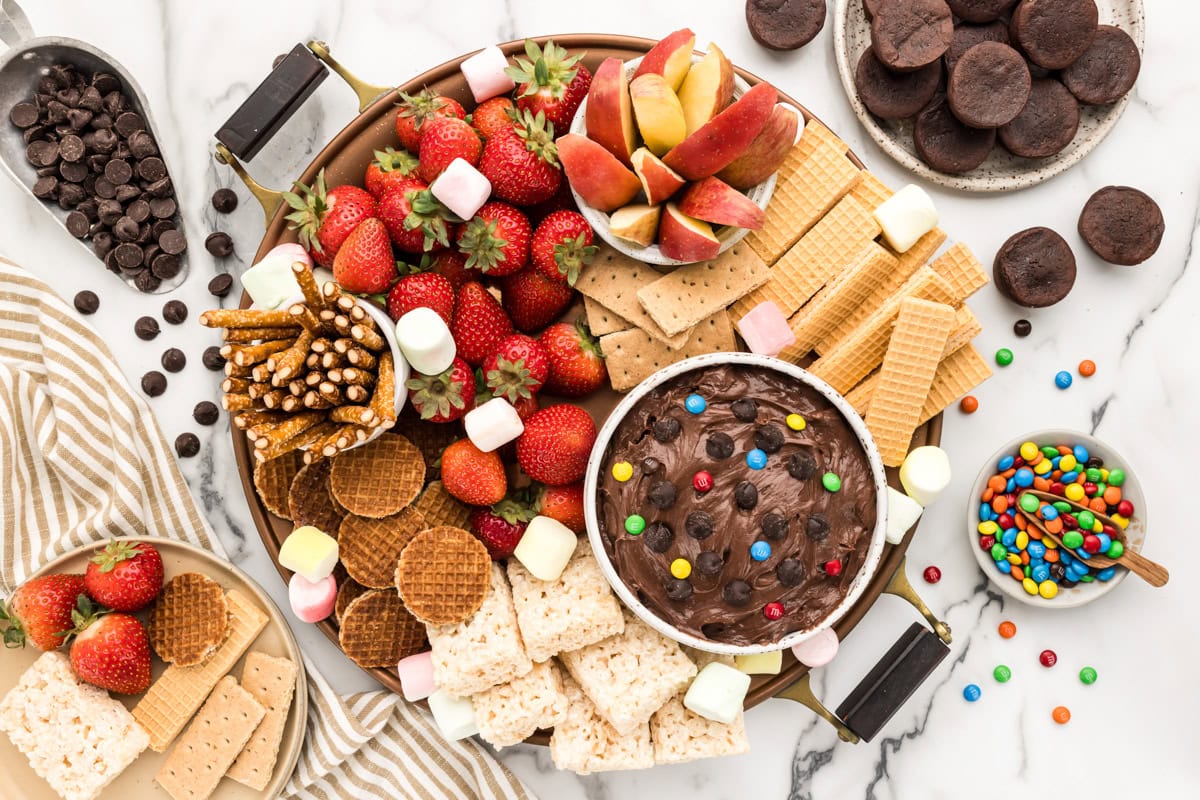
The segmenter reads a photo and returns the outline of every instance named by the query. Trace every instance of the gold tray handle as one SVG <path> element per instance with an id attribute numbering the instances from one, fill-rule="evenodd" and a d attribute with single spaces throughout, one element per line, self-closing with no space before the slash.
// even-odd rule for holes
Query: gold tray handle
<path id="1" fill-rule="evenodd" d="M 232 154 L 224 144 L 218 143 L 215 148 L 215 157 L 218 162 L 230 166 L 262 207 L 265 215 L 266 226 L 269 226 L 274 215 L 283 202 L 283 193 L 263 186 L 250 176 L 238 159 Z"/>
<path id="2" fill-rule="evenodd" d="M 359 112 L 363 112 L 384 94 L 392 91 L 393 87 L 380 87 L 363 81 L 350 72 L 333 57 L 326 43 L 318 40 L 307 42 L 307 46 L 313 54 L 344 80 L 356 94 L 359 101 Z"/>
<path id="3" fill-rule="evenodd" d="M 949 645 L 952 641 L 951 629 L 947 623 L 937 618 L 917 593 L 908 579 L 906 573 L 906 557 L 904 557 L 883 592 L 903 599 L 913 606 L 925 619 L 932 629 L 945 644 Z"/>
<path id="4" fill-rule="evenodd" d="M 831 712 L 820 702 L 812 691 L 810 684 L 810 673 L 806 672 L 802 677 L 779 693 L 774 697 L 792 700 L 807 707 L 834 727 L 837 731 L 839 738 L 847 743 L 856 744 L 860 741 L 858 736 L 851 731 Z"/>

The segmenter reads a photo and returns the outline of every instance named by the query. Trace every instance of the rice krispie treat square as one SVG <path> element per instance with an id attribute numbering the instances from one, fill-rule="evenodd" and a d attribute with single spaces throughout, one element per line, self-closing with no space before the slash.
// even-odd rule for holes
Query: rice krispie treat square
<path id="1" fill-rule="evenodd" d="M 656 764 L 674 764 L 705 758 L 739 754 L 749 752 L 749 742 L 746 735 L 743 714 L 739 713 L 734 721 L 728 725 L 706 719 L 683 706 L 684 691 L 669 699 L 651 718 L 650 726 Z M 734 658 L 684 647 L 685 652 L 694 662 L 699 670 L 715 660 L 733 667 Z"/>
<path id="2" fill-rule="evenodd" d="M 497 748 L 519 743 L 539 729 L 548 729 L 557 725 L 565 718 L 567 711 L 567 697 L 563 688 L 561 670 L 552 660 L 533 664 L 532 669 L 522 677 L 477 694 L 472 697 L 477 723 L 482 737 Z"/>
<path id="3" fill-rule="evenodd" d="M 648 724 L 642 723 L 626 734 L 619 733 L 597 713 L 596 707 L 573 679 L 568 674 L 562 679 L 569 706 L 565 719 L 556 726 L 549 745 L 552 758 L 557 768 L 573 770 L 580 775 L 603 771 L 647 768 L 653 765 L 653 751 Z"/>

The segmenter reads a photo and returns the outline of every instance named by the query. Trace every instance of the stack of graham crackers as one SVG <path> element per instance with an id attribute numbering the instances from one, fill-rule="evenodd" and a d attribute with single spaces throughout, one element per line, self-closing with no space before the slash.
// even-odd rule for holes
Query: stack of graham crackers
<path id="1" fill-rule="evenodd" d="M 857 168 L 847 157 L 848 145 L 813 119 L 779 171 L 763 227 L 713 261 L 687 265 L 665 275 L 604 247 L 576 284 L 584 295 L 589 325 L 600 338 L 614 390 L 625 391 L 664 366 L 699 354 L 737 349 L 733 325 L 761 302 L 773 302 L 788 319 L 796 340 L 779 358 L 810 363 L 810 370 L 846 396 L 867 422 L 889 467 L 901 462 L 915 429 L 990 376 L 990 367 L 970 342 L 982 327 L 964 301 L 989 281 L 984 268 L 964 244 L 955 244 L 934 258 L 948 237 L 936 227 L 901 254 L 880 241 L 881 228 L 873 213 L 893 192 L 868 171 Z M 923 335 L 920 346 L 908 340 Z"/>

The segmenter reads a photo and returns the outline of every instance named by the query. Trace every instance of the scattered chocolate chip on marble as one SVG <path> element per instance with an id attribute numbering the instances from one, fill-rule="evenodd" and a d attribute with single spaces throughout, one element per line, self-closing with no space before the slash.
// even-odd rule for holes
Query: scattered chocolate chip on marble
<path id="1" fill-rule="evenodd" d="M 186 365 L 186 356 L 179 348 L 170 348 L 163 352 L 161 359 L 161 363 L 163 367 L 167 372 L 176 373 L 182 371 Z"/>
<path id="2" fill-rule="evenodd" d="M 208 284 L 208 290 L 210 294 L 218 298 L 222 298 L 228 295 L 233 285 L 233 277 L 228 273 L 220 273 L 213 277 Z"/>
<path id="3" fill-rule="evenodd" d="M 230 213 L 236 209 L 238 204 L 238 198 L 235 192 L 229 188 L 219 188 L 214 193 L 212 197 L 212 204 L 214 209 L 218 212 L 224 214 Z"/>
<path id="4" fill-rule="evenodd" d="M 76 294 L 73 301 L 74 306 L 79 313 L 86 315 L 94 314 L 98 310 L 100 302 L 96 293 L 89 290 L 83 290 Z"/>
<path id="5" fill-rule="evenodd" d="M 170 324 L 181 324 L 188 318 L 188 308 L 184 302 L 177 300 L 171 300 L 164 305 L 162 311 L 163 319 Z"/>
<path id="6" fill-rule="evenodd" d="M 134 324 L 135 335 L 140 339 L 147 341 L 153 340 L 160 332 L 160 327 L 157 321 L 152 317 L 144 316 L 137 319 Z"/>
<path id="7" fill-rule="evenodd" d="M 202 362 L 205 367 L 212 371 L 219 371 L 223 369 L 227 360 L 221 355 L 219 346 L 209 346 L 204 351 L 202 357 Z"/>
<path id="8" fill-rule="evenodd" d="M 208 252 L 215 257 L 220 258 L 225 258 L 229 256 L 233 253 L 233 241 L 229 234 L 222 231 L 217 231 L 210 234 L 205 241 L 205 247 Z"/>
<path id="9" fill-rule="evenodd" d="M 175 450 L 179 457 L 184 458 L 188 458 L 196 456 L 199 452 L 200 448 L 200 442 L 198 438 L 194 433 L 186 432 L 178 436 L 175 441 Z"/>
<path id="10" fill-rule="evenodd" d="M 220 411 L 217 405 L 210 401 L 202 401 L 197 403 L 193 411 L 193 418 L 198 424 L 205 425 L 212 425 L 218 422 Z"/>
<path id="11" fill-rule="evenodd" d="M 144 374 L 141 380 L 141 387 L 144 393 L 151 397 L 156 397 L 164 393 L 167 385 L 167 379 L 161 372 L 153 370 Z"/>

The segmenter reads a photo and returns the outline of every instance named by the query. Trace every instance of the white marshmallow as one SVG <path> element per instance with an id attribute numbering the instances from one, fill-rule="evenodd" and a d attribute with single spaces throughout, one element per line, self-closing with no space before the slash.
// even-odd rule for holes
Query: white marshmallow
<path id="1" fill-rule="evenodd" d="M 683 702 L 686 708 L 708 719 L 725 724 L 732 724 L 743 707 L 744 699 L 751 683 L 751 679 L 749 675 L 725 664 L 718 662 L 712 662 L 705 666 L 695 678 L 686 693 Z"/>
<path id="2" fill-rule="evenodd" d="M 750 675 L 758 674 L 775 675 L 780 674 L 782 667 L 782 651 L 777 650 L 765 653 L 750 655 L 739 655 L 735 657 L 735 664 L 738 670 Z"/>
<path id="3" fill-rule="evenodd" d="M 438 375 L 451 367 L 456 354 L 456 347 L 450 331 L 442 317 L 432 309 L 425 307 L 418 307 L 404 314 L 397 322 L 395 328 L 397 342 L 406 360 L 415 372 L 427 375 Z"/>
<path id="4" fill-rule="evenodd" d="M 315 623 L 327 618 L 333 613 L 337 591 L 336 581 L 331 574 L 314 583 L 307 580 L 304 576 L 297 572 L 289 579 L 289 601 L 292 611 L 302 622 Z"/>
<path id="5" fill-rule="evenodd" d="M 330 576 L 339 559 L 338 541 L 313 526 L 302 526 L 294 530 L 284 541 L 280 548 L 278 559 L 279 564 L 290 571 L 300 574 L 311 583 L 317 583 L 326 577 Z"/>
<path id="6" fill-rule="evenodd" d="M 479 732 L 471 698 L 456 698 L 439 689 L 428 696 L 428 704 L 440 731 L 446 739 L 454 741 L 474 735 Z"/>
<path id="7" fill-rule="evenodd" d="M 523 433 L 525 427 L 516 409 L 506 399 L 497 397 L 470 411 L 464 418 L 465 429 L 469 439 L 481 452 L 490 452 L 515 439 Z"/>
<path id="8" fill-rule="evenodd" d="M 436 685 L 431 651 L 427 650 L 400 660 L 397 667 L 398 676 L 401 682 L 403 695 L 407 701 L 413 702 L 427 698 L 436 691 Z"/>
<path id="9" fill-rule="evenodd" d="M 907 494 L 923 506 L 927 506 L 933 503 L 950 482 L 952 475 L 948 454 L 938 446 L 924 446 L 913 449 L 906 457 L 899 471 L 900 480 Z"/>
<path id="10" fill-rule="evenodd" d="M 470 220 L 489 198 L 492 192 L 492 186 L 489 180 L 463 158 L 455 158 L 436 179 L 430 187 L 433 196 L 463 220 Z"/>
<path id="11" fill-rule="evenodd" d="M 888 502 L 887 523 L 885 539 L 889 544 L 899 544 L 907 532 L 921 517 L 923 510 L 921 505 L 914 499 L 888 486 Z"/>
<path id="12" fill-rule="evenodd" d="M 277 246 L 270 251 L 256 264 L 244 272 L 241 279 L 243 287 L 257 306 L 264 309 L 275 309 L 285 302 L 301 296 L 301 290 L 291 269 L 292 264 L 298 261 L 305 263 L 311 267 L 312 263 L 308 253 L 300 244 L 286 243 Z"/>
<path id="13" fill-rule="evenodd" d="M 516 86 L 515 82 L 505 71 L 509 65 L 508 59 L 497 45 L 493 45 L 484 49 L 463 61 L 460 68 L 477 103 L 510 91 Z"/>
<path id="14" fill-rule="evenodd" d="M 874 215 L 880 226 L 886 242 L 897 252 L 903 253 L 910 249 L 919 239 L 934 228 L 938 222 L 938 213 L 929 195 L 919 186 L 911 184 L 901 189 L 875 209 Z"/>
<path id="15" fill-rule="evenodd" d="M 514 555 L 529 572 L 541 581 L 550 581 L 557 580 L 570 559 L 578 543 L 577 534 L 560 522 L 552 518 L 538 515 L 530 522 L 514 551 Z"/>
<path id="16" fill-rule="evenodd" d="M 831 662 L 839 651 L 839 641 L 836 633 L 831 629 L 824 629 L 808 639 L 792 647 L 793 655 L 803 664 L 811 668 L 821 667 Z"/>

